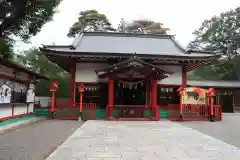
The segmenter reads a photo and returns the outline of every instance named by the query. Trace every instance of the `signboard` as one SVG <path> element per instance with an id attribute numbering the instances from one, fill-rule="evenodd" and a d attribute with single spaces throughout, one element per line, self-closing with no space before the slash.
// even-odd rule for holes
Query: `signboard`
<path id="1" fill-rule="evenodd" d="M 29 87 L 27 91 L 27 98 L 26 102 L 30 103 L 28 102 L 34 102 L 35 100 L 35 89 L 33 88 L 35 88 L 34 84 L 31 84 L 30 82 Z"/>
<path id="2" fill-rule="evenodd" d="M 30 88 L 29 88 L 27 92 L 27 100 L 25 101 L 30 102 L 34 102 L 35 94 L 35 93 L 34 89 Z"/>
<path id="3" fill-rule="evenodd" d="M 183 92 L 182 93 L 182 104 L 197 104 L 201 105 L 201 104 L 203 105 L 207 103 L 207 96 L 206 94 L 207 90 L 201 88 L 189 87 L 188 88 L 184 88 Z"/>
<path id="4" fill-rule="evenodd" d="M 4 104 L 9 103 L 11 102 L 11 98 L 12 90 L 7 84 L 3 84 L 0 88 L 0 104 Z"/>

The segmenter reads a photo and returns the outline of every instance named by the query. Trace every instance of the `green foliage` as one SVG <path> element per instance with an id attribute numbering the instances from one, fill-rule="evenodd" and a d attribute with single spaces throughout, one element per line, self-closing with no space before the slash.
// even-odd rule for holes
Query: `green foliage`
<path id="1" fill-rule="evenodd" d="M 38 33 L 43 25 L 52 18 L 53 14 L 56 12 L 55 7 L 59 4 L 61 0 L 20 0 L 22 1 L 16 0 L 4 0 L 0 5 L 0 37 L 7 37 L 11 35 L 14 35 L 23 39 L 28 39 L 30 36 L 35 35 Z"/>
<path id="2" fill-rule="evenodd" d="M 188 46 L 188 48 L 201 50 L 220 51 L 222 54 L 222 60 L 216 61 L 213 65 L 194 71 L 195 75 L 199 76 L 205 79 L 221 79 L 234 80 L 238 79 L 237 76 L 238 68 L 240 67 L 238 64 L 240 63 L 234 63 L 235 57 L 239 54 L 237 50 L 240 46 L 240 32 L 239 28 L 240 24 L 240 7 L 220 14 L 219 16 L 215 16 L 210 19 L 203 22 L 200 28 L 193 33 L 195 36 L 195 40 L 191 42 Z"/>
<path id="3" fill-rule="evenodd" d="M 107 18 L 105 14 L 100 13 L 96 10 L 88 10 L 80 12 L 78 19 L 78 21 L 73 24 L 69 31 L 68 36 L 70 37 L 74 37 L 78 34 L 84 31 L 113 31 L 115 30 L 112 26 L 108 19 Z"/>
<path id="4" fill-rule="evenodd" d="M 49 60 L 48 59 L 42 52 L 37 49 L 33 48 L 33 49 L 28 50 L 19 55 L 17 55 L 15 61 L 16 61 L 31 70 L 46 76 L 50 79 L 48 80 L 42 80 L 37 84 L 36 91 L 36 95 L 41 96 L 51 96 L 50 93 L 48 86 L 49 87 L 53 81 L 57 81 L 58 82 L 60 87 L 57 93 L 58 98 L 59 97 L 69 97 L 70 87 L 69 89 L 70 83 L 69 85 L 70 79 L 70 75 L 61 68 L 56 65 Z"/>
<path id="5" fill-rule="evenodd" d="M 164 28 L 162 23 L 159 22 L 155 22 L 150 20 L 133 20 L 132 22 L 128 23 L 122 18 L 118 26 L 118 27 L 117 31 L 122 32 L 127 32 L 140 33 L 147 34 L 145 33 L 160 34 L 167 34 L 168 28 Z"/>
<path id="6" fill-rule="evenodd" d="M 1 38 L 3 39 L 0 39 L 0 56 L 7 59 L 12 59 L 14 57 L 13 48 L 13 44 L 11 40 L 5 39 Z"/>
<path id="7" fill-rule="evenodd" d="M 50 20 L 56 11 L 56 7 L 60 2 L 62 0 L 3 0 L 0 4 L 0 53 L 6 57 L 4 58 L 12 58 L 12 54 L 13 36 L 18 37 L 26 41 L 32 36 L 36 35 L 40 30 L 43 25 Z"/>

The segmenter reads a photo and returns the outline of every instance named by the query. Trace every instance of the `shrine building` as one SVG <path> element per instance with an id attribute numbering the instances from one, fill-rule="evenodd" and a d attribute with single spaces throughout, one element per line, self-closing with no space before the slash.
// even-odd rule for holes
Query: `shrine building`
<path id="1" fill-rule="evenodd" d="M 191 71 L 200 67 L 210 64 L 220 56 L 215 53 L 202 51 L 187 50 L 178 43 L 172 35 L 160 35 L 146 34 L 124 33 L 102 32 L 83 32 L 76 38 L 71 45 L 44 45 L 40 48 L 53 63 L 55 63 L 67 71 L 71 73 L 71 93 L 70 102 L 72 106 L 79 102 L 78 84 L 84 84 L 85 88 L 83 99 L 83 103 L 92 103 L 96 104 L 96 108 L 106 110 L 107 116 L 111 117 L 114 113 L 114 109 L 126 108 L 120 113 L 122 117 L 127 117 L 134 118 L 139 117 L 143 114 L 133 109 L 144 105 L 146 108 L 155 106 L 163 108 L 172 105 L 179 105 L 180 101 L 179 95 L 177 91 L 180 86 L 187 87 L 187 72 Z M 169 94 L 171 98 L 167 98 Z"/>
<path id="2" fill-rule="evenodd" d="M 11 61 L 1 57 L 0 60 L 0 122 L 14 118 L 16 118 L 34 114 L 34 108 L 35 90 L 35 86 L 37 82 L 37 80 L 42 79 L 47 79 L 47 77 L 41 75 L 27 69 Z"/>

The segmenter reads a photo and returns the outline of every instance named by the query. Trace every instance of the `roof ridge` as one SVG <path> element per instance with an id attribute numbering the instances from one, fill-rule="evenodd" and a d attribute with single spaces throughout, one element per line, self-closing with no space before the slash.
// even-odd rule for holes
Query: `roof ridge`
<path id="1" fill-rule="evenodd" d="M 141 37 L 141 36 L 145 37 L 149 37 L 151 38 L 156 37 L 160 37 L 165 38 L 163 37 L 169 38 L 174 37 L 174 35 L 158 34 L 154 34 L 150 33 L 146 34 L 142 33 L 124 32 L 103 32 L 105 31 L 101 32 L 102 31 L 90 32 L 85 31 L 80 34 L 81 35 L 85 35 L 83 34 L 88 35 L 99 36 L 106 35 L 104 36 L 112 35 L 127 36 L 125 35 L 130 36 L 137 36 Z"/>

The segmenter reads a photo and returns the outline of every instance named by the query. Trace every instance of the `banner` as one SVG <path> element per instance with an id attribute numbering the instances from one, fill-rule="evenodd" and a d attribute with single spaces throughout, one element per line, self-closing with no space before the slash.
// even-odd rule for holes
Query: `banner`
<path id="1" fill-rule="evenodd" d="M 207 99 L 206 92 L 207 90 L 200 88 L 190 87 L 183 89 L 182 98 L 182 104 L 194 104 L 205 105 L 207 103 Z"/>

